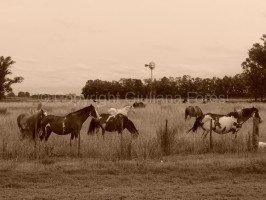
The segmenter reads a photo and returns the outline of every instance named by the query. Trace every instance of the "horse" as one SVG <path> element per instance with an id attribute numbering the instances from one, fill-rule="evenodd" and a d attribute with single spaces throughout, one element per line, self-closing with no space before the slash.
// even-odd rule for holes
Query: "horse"
<path id="1" fill-rule="evenodd" d="M 37 134 L 40 132 L 41 128 L 41 120 L 48 114 L 42 109 L 39 110 L 32 114 L 26 113 L 24 113 L 20 114 L 17 118 L 17 123 L 21 133 L 21 139 L 23 139 L 26 137 L 28 137 L 32 139 L 33 140 L 35 140 Z"/>
<path id="2" fill-rule="evenodd" d="M 70 113 L 65 116 L 61 116 L 49 115 L 44 118 L 41 122 L 41 127 L 44 133 L 40 136 L 40 140 L 46 139 L 44 140 L 47 141 L 52 132 L 53 132 L 59 135 L 64 135 L 71 134 L 70 143 L 70 147 L 71 145 L 71 140 L 78 137 L 79 141 L 78 142 L 78 147 L 80 150 L 80 131 L 82 127 L 83 124 L 90 115 L 94 118 L 98 118 L 99 117 L 98 113 L 93 105 L 91 105 L 76 111 Z"/>
<path id="3" fill-rule="evenodd" d="M 126 117 L 131 110 L 135 113 L 135 111 L 134 106 L 128 105 L 120 109 L 112 108 L 111 107 L 108 111 L 109 114 L 113 115 L 120 114 L 118 113 L 125 115 Z"/>
<path id="4" fill-rule="evenodd" d="M 103 129 L 102 130 L 102 135 L 104 138 L 105 131 L 112 132 L 116 132 L 116 131 L 121 134 L 124 129 L 126 129 L 130 132 L 133 137 L 137 137 L 139 134 L 139 133 L 132 121 L 126 116 L 120 113 L 115 115 L 112 115 L 108 113 L 103 113 L 102 115 L 101 113 L 99 120 L 92 119 L 89 125 L 88 134 L 89 135 L 91 135 L 98 132 L 99 128 Z"/>
<path id="5" fill-rule="evenodd" d="M 197 117 L 196 118 L 203 115 L 203 113 L 201 109 L 197 106 L 188 106 L 185 110 L 185 122 L 189 116 L 189 118 L 193 117 Z"/>
<path id="6" fill-rule="evenodd" d="M 133 105 L 134 108 L 144 108 L 147 106 L 142 102 L 134 102 Z"/>
<path id="7" fill-rule="evenodd" d="M 249 118 L 254 117 L 258 118 L 260 123 L 262 122 L 258 109 L 254 107 L 250 108 L 245 108 L 238 112 L 231 112 L 226 115 L 224 115 L 208 113 L 204 115 L 197 117 L 195 122 L 193 126 L 190 130 L 187 131 L 187 133 L 191 131 L 191 129 L 194 133 L 200 126 L 204 131 L 201 137 L 205 138 L 209 132 L 211 127 L 213 131 L 219 134 L 225 134 L 231 132 L 235 135 L 235 139 L 236 139 L 237 133 L 241 128 L 242 126 Z M 212 124 L 210 124 L 210 123 L 212 119 Z"/>

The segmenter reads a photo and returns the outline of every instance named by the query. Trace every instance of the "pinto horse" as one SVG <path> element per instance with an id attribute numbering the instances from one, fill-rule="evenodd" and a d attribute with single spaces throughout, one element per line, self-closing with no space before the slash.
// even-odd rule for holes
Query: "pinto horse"
<path id="1" fill-rule="evenodd" d="M 36 136 L 36 134 L 38 134 L 41 128 L 41 120 L 48 114 L 42 109 L 39 110 L 32 114 L 25 113 L 21 114 L 17 117 L 17 123 L 21 133 L 21 139 L 23 139 L 26 137 L 30 138 L 34 140 L 35 140 Z"/>
<path id="2" fill-rule="evenodd" d="M 110 115 L 114 115 L 119 114 L 119 113 L 125 115 L 126 117 L 131 110 L 135 113 L 135 111 L 134 106 L 128 105 L 120 109 L 112 108 L 109 109 L 108 112 Z"/>
<path id="3" fill-rule="evenodd" d="M 202 116 L 203 114 L 202 110 L 197 106 L 188 106 L 185 110 L 185 121 L 189 118 L 187 117 L 191 118 L 192 117 L 197 117 L 195 118 Z"/>
<path id="4" fill-rule="evenodd" d="M 92 105 L 91 105 L 71 113 L 65 116 L 61 116 L 49 115 L 44 118 L 41 122 L 41 126 L 43 131 L 43 133 L 40 137 L 41 140 L 44 139 L 47 141 L 51 133 L 53 132 L 59 135 L 64 135 L 71 134 L 70 143 L 71 146 L 71 140 L 78 137 L 79 141 L 78 142 L 78 149 L 80 149 L 80 131 L 82 127 L 83 124 L 90 115 L 94 118 L 98 118 L 98 114 L 94 106 Z"/>
<path id="5" fill-rule="evenodd" d="M 126 129 L 131 133 L 133 137 L 137 137 L 139 134 L 139 133 L 132 121 L 128 119 L 128 117 L 120 113 L 116 115 L 105 114 L 101 114 L 99 120 L 92 119 L 89 126 L 88 133 L 89 135 L 98 132 L 99 128 L 101 128 L 103 137 L 104 137 L 105 131 L 111 132 L 115 132 L 122 133 L 123 130 Z"/>
<path id="6" fill-rule="evenodd" d="M 200 126 L 204 131 L 201 137 L 205 138 L 210 131 L 210 125 L 212 129 L 215 133 L 221 134 L 225 134 L 231 132 L 233 133 L 231 134 L 235 134 L 235 138 L 236 140 L 237 133 L 241 128 L 244 122 L 245 123 L 249 118 L 253 117 L 257 117 L 258 118 L 260 123 L 262 122 L 258 109 L 254 107 L 250 108 L 245 108 L 237 112 L 231 112 L 226 115 L 223 115 L 208 113 L 199 117 L 197 117 L 195 122 L 192 128 L 186 132 L 194 131 L 192 132 L 195 132 Z M 212 121 L 212 124 L 209 123 Z"/>

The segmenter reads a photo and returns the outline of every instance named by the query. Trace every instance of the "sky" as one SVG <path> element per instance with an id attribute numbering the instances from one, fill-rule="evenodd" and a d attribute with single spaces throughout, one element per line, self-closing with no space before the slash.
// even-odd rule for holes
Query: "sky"
<path id="1" fill-rule="evenodd" d="M 158 79 L 164 76 L 178 77 L 186 74 L 199 77 L 222 77 L 226 75 L 231 76 L 242 72 L 241 64 L 247 56 L 248 51 L 254 43 L 259 42 L 262 34 L 266 34 L 266 0 L 151 0 L 50 0 L 0 0 L 1 11 L 0 16 L 0 56 L 11 56 L 16 63 L 12 68 L 13 76 L 24 76 L 24 82 L 13 86 L 15 94 L 19 91 L 28 91 L 32 94 L 41 93 L 73 93 L 80 94 L 87 80 L 93 79 L 110 80 L 118 80 L 122 78 L 135 78 L 142 79 L 149 78 L 151 71 L 143 66 L 153 60 L 156 64 L 153 76 Z"/>

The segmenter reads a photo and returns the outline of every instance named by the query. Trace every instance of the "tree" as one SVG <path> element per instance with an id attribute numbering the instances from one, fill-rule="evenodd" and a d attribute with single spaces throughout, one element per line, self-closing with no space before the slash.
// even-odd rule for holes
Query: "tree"
<path id="1" fill-rule="evenodd" d="M 21 91 L 19 92 L 18 93 L 18 97 L 25 97 L 25 93 Z"/>
<path id="2" fill-rule="evenodd" d="M 12 90 L 11 85 L 15 83 L 19 83 L 23 81 L 23 78 L 21 77 L 16 77 L 12 79 L 8 78 L 7 76 L 12 74 L 11 69 L 10 71 L 11 66 L 16 62 L 12 60 L 11 57 L 6 57 L 1 56 L 0 59 L 0 99 L 4 98 L 6 91 L 7 93 L 12 92 Z"/>
<path id="3" fill-rule="evenodd" d="M 253 44 L 252 48 L 248 51 L 248 58 L 242 63 L 242 67 L 245 75 L 247 79 L 247 82 L 249 86 L 249 88 L 253 93 L 256 101 L 258 97 L 260 97 L 262 101 L 265 92 L 266 76 L 266 35 L 264 34 L 261 39 L 263 43 L 264 44 L 257 43 Z"/>

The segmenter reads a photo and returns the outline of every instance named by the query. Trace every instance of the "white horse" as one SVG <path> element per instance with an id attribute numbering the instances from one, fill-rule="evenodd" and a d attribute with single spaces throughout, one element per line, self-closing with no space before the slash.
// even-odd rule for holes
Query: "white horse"
<path id="1" fill-rule="evenodd" d="M 119 113 L 124 115 L 127 116 L 130 111 L 133 111 L 135 114 L 135 110 L 133 106 L 129 105 L 127 106 L 126 106 L 122 108 L 118 109 L 114 108 L 110 108 L 108 111 L 108 113 L 112 115 L 116 115 L 119 114 Z"/>

